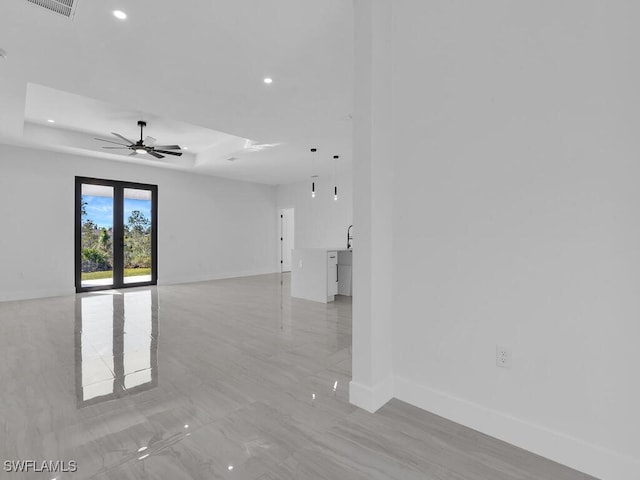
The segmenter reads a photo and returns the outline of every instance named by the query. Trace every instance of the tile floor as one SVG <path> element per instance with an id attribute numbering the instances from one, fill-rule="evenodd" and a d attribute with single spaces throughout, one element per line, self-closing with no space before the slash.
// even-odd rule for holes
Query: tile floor
<path id="1" fill-rule="evenodd" d="M 282 480 L 328 479 L 469 480 L 568 480 L 592 478 L 395 400 L 373 415 L 347 403 L 351 364 L 351 301 L 345 296 L 328 305 L 294 299 L 288 295 L 289 275 L 268 275 L 256 277 L 78 295 L 70 297 L 0 303 L 0 460 L 0 479 L 112 479 L 241 479 Z M 63 461 L 59 468 L 71 469 L 70 461 L 77 462 L 77 471 L 65 473 L 35 472 L 6 472 L 6 461 L 33 460 L 37 469 L 48 470 L 42 461 Z"/>

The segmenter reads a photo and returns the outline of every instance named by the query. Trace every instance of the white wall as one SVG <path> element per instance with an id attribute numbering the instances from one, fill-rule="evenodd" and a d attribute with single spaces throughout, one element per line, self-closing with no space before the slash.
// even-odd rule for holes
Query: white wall
<path id="1" fill-rule="evenodd" d="M 166 284 L 279 271 L 277 252 L 278 225 L 275 187 L 201 176 L 170 170 L 88 158 L 64 154 L 0 145 L 0 300 L 69 294 L 74 292 L 74 176 L 83 176 L 157 184 L 159 188 L 158 251 L 158 282 Z"/>
<path id="2" fill-rule="evenodd" d="M 357 238 L 354 245 L 353 262 L 352 378 L 349 389 L 351 402 L 369 411 L 374 411 L 387 402 L 393 395 L 392 342 L 393 330 L 392 326 L 393 254 L 393 164 L 391 131 L 391 94 L 390 3 L 356 0 L 355 5 L 357 14 L 355 18 L 355 68 L 354 149 L 353 171 L 354 179 L 354 221 Z"/>
<path id="3" fill-rule="evenodd" d="M 640 478 L 640 381 L 640 214 L 640 114 L 640 64 L 637 59 L 639 5 L 634 2 L 565 1 L 561 2 L 467 2 L 408 0 L 393 3 L 393 15 L 388 15 L 389 1 L 372 2 L 357 1 L 356 18 L 366 16 L 368 7 L 385 16 L 393 37 L 380 48 L 392 47 L 392 83 L 389 91 L 374 92 L 371 99 L 359 97 L 355 109 L 371 109 L 372 124 L 392 118 L 394 127 L 386 133 L 393 145 L 393 249 L 387 254 L 393 263 L 392 313 L 385 319 L 393 328 L 393 396 L 606 480 Z M 354 362 L 373 363 L 374 338 L 356 334 L 356 326 L 367 322 L 354 308 Z M 496 343 L 512 348 L 512 369 L 495 367 Z M 371 295 L 366 299 L 372 312 L 386 308 L 386 300 Z M 369 39 L 373 48 L 386 37 L 385 28 L 373 28 Z M 375 161 L 379 132 L 371 130 L 371 163 Z M 371 108 L 393 96 L 392 111 Z M 385 72 L 372 70 L 373 84 L 385 83 Z M 353 176 L 370 172 L 356 158 Z M 371 198 L 381 186 L 370 180 Z"/>
<path id="4" fill-rule="evenodd" d="M 347 172 L 342 172 L 337 175 L 337 180 L 339 192 L 338 201 L 334 201 L 334 184 L 332 176 L 320 177 L 316 179 L 316 197 L 311 199 L 311 183 L 307 181 L 277 186 L 278 208 L 294 208 L 295 226 L 294 240 L 295 248 L 324 248 L 347 247 L 347 228 L 353 224 L 353 214 L 352 181 L 351 174 Z"/>

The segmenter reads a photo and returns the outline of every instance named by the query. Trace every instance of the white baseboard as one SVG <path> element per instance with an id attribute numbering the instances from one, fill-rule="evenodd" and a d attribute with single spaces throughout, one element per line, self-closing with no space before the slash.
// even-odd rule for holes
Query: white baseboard
<path id="1" fill-rule="evenodd" d="M 349 385 L 349 402 L 369 412 L 373 413 L 383 406 L 393 398 L 394 390 L 394 386 L 393 377 L 389 377 L 384 381 L 379 383 L 373 387 L 369 387 L 362 384 L 351 381 Z"/>
<path id="2" fill-rule="evenodd" d="M 169 277 L 160 276 L 158 280 L 158 285 L 171 285 L 187 283 L 192 283 L 235 278 L 254 276 L 279 273 L 279 269 L 277 270 L 273 268 L 264 268 L 266 269 L 261 269 L 246 271 L 220 273 L 214 274 L 192 275 Z"/>
<path id="3" fill-rule="evenodd" d="M 183 277 L 163 278 L 159 279 L 158 285 L 171 285 L 185 283 L 191 283 L 232 278 L 253 276 L 278 273 L 280 269 L 270 268 L 256 270 L 215 274 L 209 274 L 197 276 L 192 275 Z M 45 289 L 36 290 L 11 292 L 0 292 L 0 302 L 56 297 L 65 296 L 70 296 L 76 294 L 75 287 L 69 288 Z"/>
<path id="4" fill-rule="evenodd" d="M 27 291 L 7 292 L 0 292 L 0 302 L 10 301 L 25 300 L 44 298 L 67 296 L 75 294 L 75 287 L 70 288 L 44 289 Z"/>
<path id="5" fill-rule="evenodd" d="M 417 384 L 407 379 L 395 376 L 393 397 L 453 421 L 572 468 L 604 480 L 637 480 L 640 476 L 640 460 L 625 456 L 618 453 L 567 435 L 482 406 L 458 397 Z"/>

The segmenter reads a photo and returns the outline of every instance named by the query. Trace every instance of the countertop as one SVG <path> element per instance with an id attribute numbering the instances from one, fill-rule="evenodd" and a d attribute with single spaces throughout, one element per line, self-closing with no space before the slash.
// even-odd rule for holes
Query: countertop
<path id="1" fill-rule="evenodd" d="M 320 251 L 324 251 L 328 252 L 330 251 L 349 252 L 353 252 L 353 249 L 348 249 L 344 247 L 340 247 L 338 248 L 314 248 L 296 249 L 293 250 L 303 250 Z"/>

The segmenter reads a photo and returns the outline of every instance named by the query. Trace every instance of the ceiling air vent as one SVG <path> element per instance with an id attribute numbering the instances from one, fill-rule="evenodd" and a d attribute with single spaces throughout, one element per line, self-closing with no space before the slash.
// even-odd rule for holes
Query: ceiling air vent
<path id="1" fill-rule="evenodd" d="M 39 6 L 57 14 L 59 14 L 72 19 L 75 13 L 77 2 L 79 0 L 27 0 L 28 3 Z"/>

